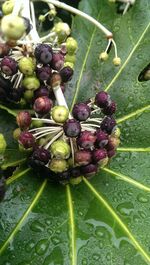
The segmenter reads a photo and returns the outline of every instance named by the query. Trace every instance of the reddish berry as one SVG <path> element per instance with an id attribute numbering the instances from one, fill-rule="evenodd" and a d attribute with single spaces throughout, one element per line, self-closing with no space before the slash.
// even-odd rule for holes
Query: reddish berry
<path id="1" fill-rule="evenodd" d="M 40 97 L 35 100 L 33 107 L 36 113 L 43 115 L 48 113 L 51 109 L 53 105 L 53 103 L 48 97 L 42 96 L 44 97 Z"/>
<path id="2" fill-rule="evenodd" d="M 95 140 L 96 142 L 96 137 L 92 132 L 88 131 L 85 131 L 81 132 L 81 133 L 77 140 L 77 144 L 82 148 L 87 149 L 85 150 L 89 149 L 92 150 L 94 148 Z"/>
<path id="3" fill-rule="evenodd" d="M 92 156 L 94 163 L 97 163 L 101 160 L 107 157 L 107 151 L 104 149 L 97 149 L 93 151 Z"/>
<path id="4" fill-rule="evenodd" d="M 8 55 L 10 50 L 10 47 L 5 43 L 0 43 L 0 58 L 4 58 L 3 57 Z"/>
<path id="5" fill-rule="evenodd" d="M 87 150 L 80 150 L 76 152 L 75 155 L 75 162 L 79 165 L 86 165 L 90 163 L 92 159 L 91 152 Z"/>
<path id="6" fill-rule="evenodd" d="M 24 130 L 28 128 L 29 128 L 29 127 L 31 123 L 31 117 L 29 112 L 27 111 L 22 111 L 18 113 L 16 118 L 18 126 L 22 129 Z"/>
<path id="7" fill-rule="evenodd" d="M 112 157 L 115 156 L 116 152 L 115 149 L 113 149 L 108 151 L 107 150 L 107 154 L 110 159 Z"/>
<path id="8" fill-rule="evenodd" d="M 33 147 L 35 143 L 35 139 L 33 135 L 31 134 L 33 133 L 27 132 L 22 132 L 19 137 L 19 143 L 26 149 Z"/>

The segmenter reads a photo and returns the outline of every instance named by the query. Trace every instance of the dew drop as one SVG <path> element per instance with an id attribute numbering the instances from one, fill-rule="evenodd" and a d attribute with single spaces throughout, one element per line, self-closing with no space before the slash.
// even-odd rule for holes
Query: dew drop
<path id="1" fill-rule="evenodd" d="M 49 243 L 47 239 L 43 239 L 39 241 L 36 246 L 36 250 L 35 248 L 37 254 L 40 255 L 46 254 L 44 253 L 46 252 L 49 245 Z"/>
<path id="2" fill-rule="evenodd" d="M 32 231 L 37 232 L 43 232 L 44 230 L 43 223 L 42 225 L 39 221 L 36 221 L 32 222 L 32 223 L 30 227 Z"/>
<path id="3" fill-rule="evenodd" d="M 137 200 L 142 203 L 147 203 L 148 201 L 148 197 L 147 199 L 146 195 L 140 194 L 137 196 Z"/>
<path id="4" fill-rule="evenodd" d="M 117 207 L 117 209 L 120 214 L 125 216 L 129 216 L 132 212 L 134 208 L 133 204 L 130 202 L 126 202 L 119 204 Z"/>

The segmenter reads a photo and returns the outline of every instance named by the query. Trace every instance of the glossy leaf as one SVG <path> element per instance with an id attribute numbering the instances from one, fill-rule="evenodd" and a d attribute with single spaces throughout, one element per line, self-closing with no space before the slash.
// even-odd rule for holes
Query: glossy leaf
<path id="1" fill-rule="evenodd" d="M 78 39 L 79 49 L 74 77 L 68 88 L 67 94 L 68 102 L 74 102 L 85 100 L 94 95 L 100 88 L 108 91 L 118 104 L 117 121 L 122 133 L 122 141 L 116 157 L 112 160 L 108 167 L 101 170 L 99 174 L 89 181 L 85 179 L 80 185 L 73 187 L 52 186 L 41 178 L 37 178 L 33 172 L 26 167 L 19 168 L 7 182 L 8 186 L 6 197 L 0 207 L 0 257 L 0 264 L 6 265 L 53 265 L 77 265 L 125 265 L 129 264 L 143 265 L 150 264 L 150 253 L 149 244 L 150 240 L 149 225 L 150 216 L 149 203 L 150 199 L 149 160 L 150 145 L 149 130 L 149 82 L 138 82 L 138 76 L 144 67 L 149 63 L 150 9 L 149 0 L 138 0 L 125 16 L 117 15 L 115 5 L 103 0 L 82 0 L 79 8 L 90 14 L 105 24 L 108 28 L 114 32 L 114 37 L 118 45 L 118 50 L 122 60 L 121 68 L 115 68 L 112 63 L 113 55 L 113 50 L 111 51 L 109 61 L 103 63 L 98 60 L 99 53 L 105 49 L 106 41 L 102 34 L 92 25 L 88 22 L 78 17 L 74 18 L 73 29 L 74 36 Z"/>

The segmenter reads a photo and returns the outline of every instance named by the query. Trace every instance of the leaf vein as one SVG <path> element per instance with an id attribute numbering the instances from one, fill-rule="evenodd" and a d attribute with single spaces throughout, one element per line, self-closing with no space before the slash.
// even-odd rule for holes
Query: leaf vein
<path id="1" fill-rule="evenodd" d="M 131 232 L 126 225 L 126 223 L 125 225 L 119 216 L 118 216 L 112 207 L 106 200 L 103 196 L 99 194 L 96 190 L 87 179 L 83 178 L 84 182 L 91 191 L 95 196 L 98 200 L 99 201 L 103 204 L 113 217 L 120 226 L 124 231 L 127 235 L 136 249 L 137 249 L 144 259 L 150 263 L 150 257 L 143 248 L 140 244 L 132 234 Z"/>
<path id="2" fill-rule="evenodd" d="M 27 217 L 30 213 L 33 208 L 42 194 L 47 183 L 47 180 L 45 180 L 40 187 L 34 198 L 32 202 L 25 212 L 24 213 L 22 217 L 21 217 L 19 221 L 16 225 L 13 230 L 10 234 L 7 239 L 0 248 L 0 256 L 6 248 L 9 243 L 14 237 L 20 228 Z"/>

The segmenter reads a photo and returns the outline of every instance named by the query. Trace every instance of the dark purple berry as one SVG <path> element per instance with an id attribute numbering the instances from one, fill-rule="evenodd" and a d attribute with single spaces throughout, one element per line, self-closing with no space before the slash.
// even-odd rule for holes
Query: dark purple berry
<path id="1" fill-rule="evenodd" d="M 43 115 L 48 113 L 51 109 L 53 105 L 52 99 L 51 101 L 48 97 L 40 97 L 36 99 L 34 103 L 33 108 L 34 109 L 36 113 Z"/>
<path id="2" fill-rule="evenodd" d="M 53 56 L 53 58 L 51 62 L 51 67 L 55 70 L 60 71 L 64 64 L 64 56 L 60 53 L 54 53 Z"/>
<path id="3" fill-rule="evenodd" d="M 102 160 L 107 157 L 107 153 L 106 149 L 104 149 L 100 148 L 102 149 L 97 149 L 93 151 L 92 156 L 94 164 L 95 163 L 97 163 L 101 160 Z"/>
<path id="4" fill-rule="evenodd" d="M 95 99 L 95 103 L 98 107 L 102 108 L 107 107 L 109 100 L 109 96 L 106 92 L 102 91 L 98 93 L 97 92 Z"/>
<path id="5" fill-rule="evenodd" d="M 105 108 L 102 110 L 105 115 L 109 115 L 109 116 L 113 115 L 116 111 L 116 104 L 113 100 L 110 104 L 111 105 L 109 105 Z"/>
<path id="6" fill-rule="evenodd" d="M 10 47 L 5 43 L 0 43 L 0 58 L 4 58 L 3 57 L 8 55 L 10 50 Z"/>
<path id="7" fill-rule="evenodd" d="M 20 136 L 19 137 L 19 143 L 26 149 L 33 147 L 35 143 L 35 139 L 33 135 L 31 134 L 33 133 L 28 132 L 24 131 L 26 132 L 21 132 Z"/>
<path id="8" fill-rule="evenodd" d="M 115 156 L 116 152 L 115 149 L 113 149 L 108 151 L 107 150 L 107 154 L 110 159 L 112 157 Z"/>
<path id="9" fill-rule="evenodd" d="M 79 122 L 74 119 L 70 119 L 66 121 L 63 126 L 64 131 L 66 135 L 67 136 L 73 138 L 71 137 L 76 137 L 80 134 L 81 130 L 81 126 Z"/>
<path id="10" fill-rule="evenodd" d="M 8 76 L 11 76 L 17 73 L 18 69 L 18 67 L 17 63 L 13 58 L 6 56 L 2 59 L 1 64 L 1 68 L 2 72 Z"/>
<path id="11" fill-rule="evenodd" d="M 41 87 L 34 91 L 34 97 L 35 99 L 39 97 L 49 97 L 49 92 L 47 87 L 45 86 L 41 86 Z"/>
<path id="12" fill-rule="evenodd" d="M 39 62 L 45 65 L 46 64 L 52 63 L 51 62 L 53 57 L 53 53 L 52 49 L 49 45 L 45 44 L 38 44 L 36 48 L 35 49 L 35 56 L 38 62 Z"/>
<path id="13" fill-rule="evenodd" d="M 33 159 L 41 162 L 45 165 L 48 163 L 51 157 L 50 154 L 50 152 L 42 147 L 37 148 L 35 151 L 34 151 L 32 155 Z"/>
<path id="14" fill-rule="evenodd" d="M 16 88 L 13 89 L 10 91 L 9 100 L 13 102 L 19 102 L 20 101 L 23 94 L 23 91 L 22 91 L 18 89 L 14 89 Z"/>
<path id="15" fill-rule="evenodd" d="M 96 140 L 96 146 L 102 148 L 106 145 L 107 145 L 108 141 L 108 134 L 105 132 L 101 130 L 98 130 L 96 134 L 97 139 Z"/>
<path id="16" fill-rule="evenodd" d="M 51 74 L 51 68 L 48 66 L 44 66 L 40 68 L 37 68 L 36 73 L 37 73 L 37 77 L 38 77 L 40 81 L 46 81 L 50 78 Z"/>
<path id="17" fill-rule="evenodd" d="M 77 178 L 81 176 L 82 175 L 81 171 L 81 167 L 78 166 L 70 169 L 70 174 L 71 178 Z"/>
<path id="18" fill-rule="evenodd" d="M 22 111 L 18 113 L 16 118 L 18 126 L 22 129 L 24 130 L 29 128 L 30 125 L 32 120 L 31 121 L 31 116 L 29 112 L 27 111 Z"/>
<path id="19" fill-rule="evenodd" d="M 97 169 L 98 171 L 97 165 L 93 164 L 88 164 L 90 165 L 83 166 L 81 169 L 83 175 L 88 178 L 92 177 L 97 173 Z"/>
<path id="20" fill-rule="evenodd" d="M 114 118 L 110 117 L 105 117 L 102 122 L 101 125 L 101 129 L 109 134 L 111 134 L 112 131 L 116 124 L 116 122 Z"/>
<path id="21" fill-rule="evenodd" d="M 87 150 L 88 149 L 92 150 L 94 148 L 95 140 L 96 142 L 96 137 L 92 132 L 88 131 L 85 131 L 81 132 L 81 133 L 77 140 L 77 144 L 82 148 Z"/>
<path id="22" fill-rule="evenodd" d="M 77 103 L 79 104 L 75 104 L 73 108 L 72 115 L 73 113 L 74 118 L 80 121 L 84 121 L 88 119 L 90 115 L 91 110 L 90 109 L 90 108 L 87 104 L 83 103 Z"/>
<path id="23" fill-rule="evenodd" d="M 70 171 L 68 170 L 60 173 L 57 173 L 57 176 L 60 182 L 63 181 L 68 181 L 69 180 L 71 176 L 70 175 Z"/>
<path id="24" fill-rule="evenodd" d="M 73 69 L 71 67 L 67 66 L 63 68 L 62 68 L 60 72 L 59 72 L 62 79 L 62 83 L 63 81 L 64 83 L 70 81 L 73 75 Z"/>
<path id="25" fill-rule="evenodd" d="M 86 150 L 80 150 L 76 152 L 75 155 L 75 163 L 77 163 L 79 165 L 85 165 L 89 164 L 92 160 L 92 156 L 90 151 Z"/>

